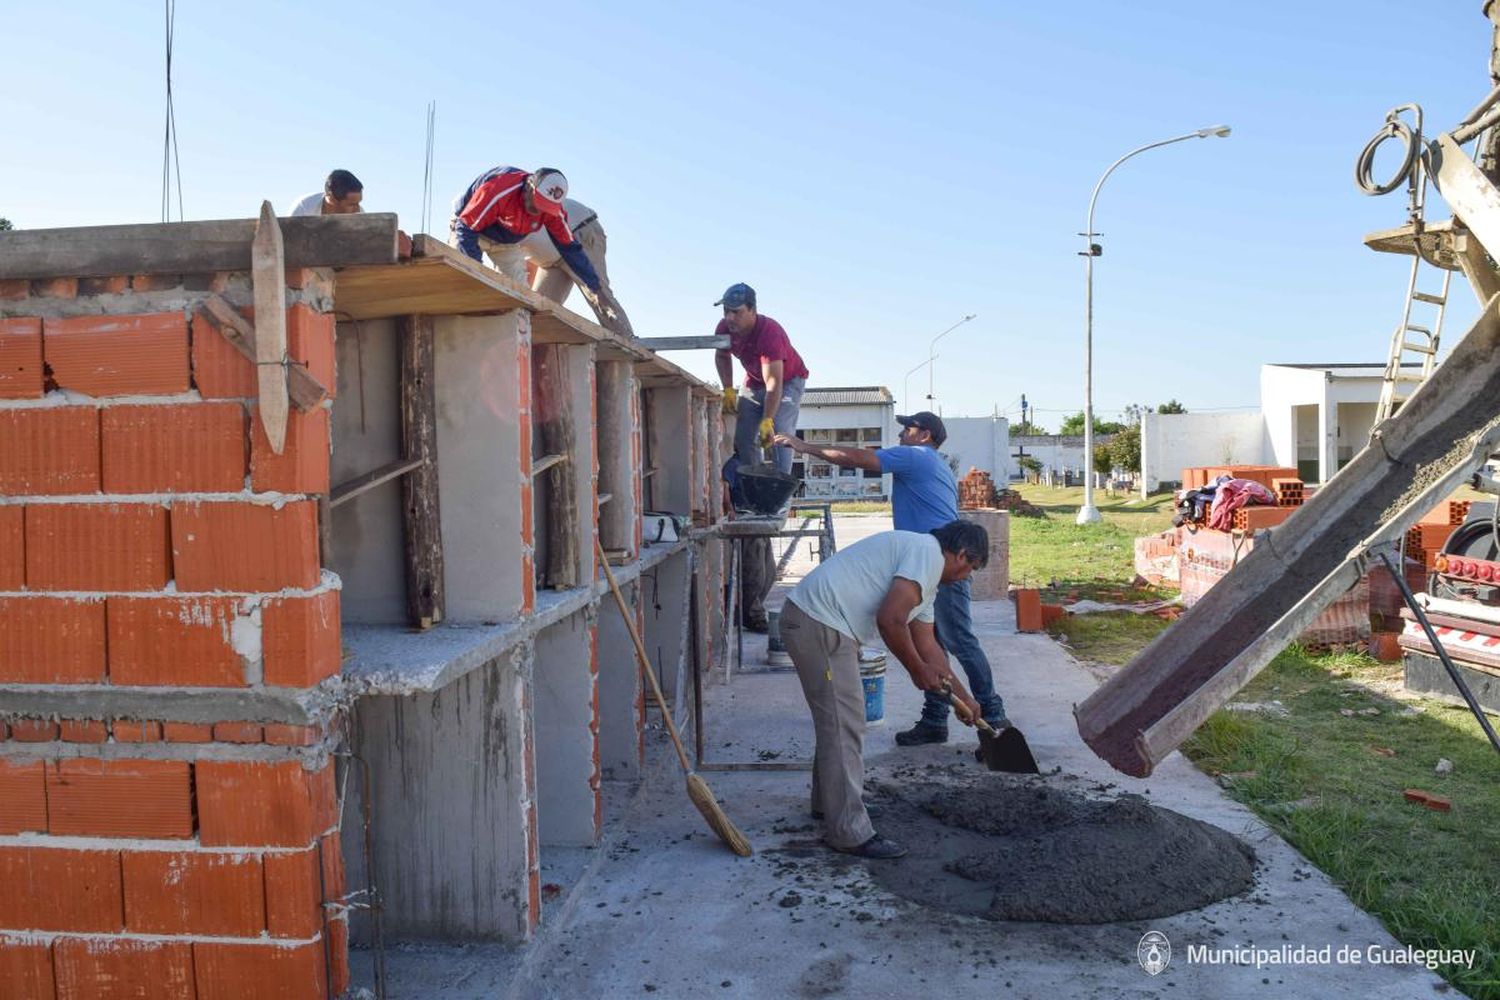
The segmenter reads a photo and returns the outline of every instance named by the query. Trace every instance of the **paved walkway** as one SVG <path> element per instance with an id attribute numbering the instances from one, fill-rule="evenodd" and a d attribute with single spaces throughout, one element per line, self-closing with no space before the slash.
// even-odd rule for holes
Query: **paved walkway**
<path id="1" fill-rule="evenodd" d="M 1045 635 L 1017 635 L 1008 601 L 975 606 L 976 628 L 996 668 L 1010 716 L 1026 732 L 1043 767 L 1104 782 L 1231 831 L 1253 845 L 1259 857 L 1255 886 L 1247 895 L 1166 919 L 1095 926 L 986 922 L 925 909 L 885 893 L 856 865 L 818 847 L 808 809 L 805 772 L 709 772 L 704 775 L 758 852 L 739 860 L 722 847 L 684 796 L 681 776 L 663 737 L 653 738 L 651 777 L 636 791 L 616 796 L 616 814 L 602 848 L 556 857 L 547 877 L 565 883 L 535 943 L 520 952 L 496 946 L 395 951 L 389 958 L 394 996 L 739 998 L 823 997 L 892 998 L 919 997 L 1281 997 L 1412 998 L 1448 989 L 1438 977 L 1417 966 L 1318 964 L 1257 968 L 1188 962 L 1189 946 L 1350 950 L 1400 947 L 1375 920 L 1357 909 L 1325 877 L 1208 778 L 1175 754 L 1146 781 L 1123 777 L 1095 758 L 1077 736 L 1070 709 L 1094 687 L 1095 679 Z M 792 761 L 810 756 L 813 732 L 794 673 L 764 670 L 764 639 L 747 636 L 746 673 L 708 689 L 706 711 L 709 759 Z M 866 757 L 897 753 L 892 733 L 916 718 L 921 698 L 893 660 L 887 686 L 887 720 L 867 732 Z M 1137 963 L 1137 943 L 1151 929 L 1167 935 L 1173 950 L 1169 968 L 1152 978 Z M 840 545 L 885 526 L 883 518 L 838 518 Z M 964 729 L 952 753 L 973 747 L 973 736 Z M 792 573 L 808 568 L 799 557 Z"/>

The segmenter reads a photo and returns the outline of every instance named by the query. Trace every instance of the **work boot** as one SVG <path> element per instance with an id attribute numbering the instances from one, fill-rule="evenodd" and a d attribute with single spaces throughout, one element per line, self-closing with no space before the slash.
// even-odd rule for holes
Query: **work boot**
<path id="1" fill-rule="evenodd" d="M 888 860 L 895 859 L 905 856 L 908 852 L 908 848 L 896 841 L 883 837 L 877 833 L 868 840 L 859 846 L 851 848 L 834 848 L 840 852 L 874 860 Z"/>
<path id="2" fill-rule="evenodd" d="M 946 742 L 948 737 L 946 728 L 941 728 L 919 720 L 912 728 L 897 733 L 895 737 L 896 744 L 903 747 Z"/>
<path id="3" fill-rule="evenodd" d="M 769 622 L 767 618 L 747 618 L 743 624 L 743 630 L 758 634 L 768 634 L 769 630 Z"/>

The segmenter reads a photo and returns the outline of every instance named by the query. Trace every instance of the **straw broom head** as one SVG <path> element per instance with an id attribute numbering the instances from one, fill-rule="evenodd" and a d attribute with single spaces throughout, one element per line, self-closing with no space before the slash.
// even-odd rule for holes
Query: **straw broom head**
<path id="1" fill-rule="evenodd" d="M 699 775 L 689 772 L 687 776 L 687 794 L 717 836 L 738 856 L 749 857 L 754 853 L 748 840 L 723 811 L 707 783 Z"/>

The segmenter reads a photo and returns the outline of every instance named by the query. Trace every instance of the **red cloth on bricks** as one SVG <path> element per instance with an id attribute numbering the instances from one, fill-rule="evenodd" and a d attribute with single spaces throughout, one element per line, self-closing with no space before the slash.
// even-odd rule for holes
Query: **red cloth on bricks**
<path id="1" fill-rule="evenodd" d="M 1249 479 L 1232 479 L 1218 486 L 1209 516 L 1209 527 L 1226 532 L 1232 529 L 1234 510 L 1252 504 L 1275 506 L 1277 502 L 1275 496 L 1266 486 Z"/>

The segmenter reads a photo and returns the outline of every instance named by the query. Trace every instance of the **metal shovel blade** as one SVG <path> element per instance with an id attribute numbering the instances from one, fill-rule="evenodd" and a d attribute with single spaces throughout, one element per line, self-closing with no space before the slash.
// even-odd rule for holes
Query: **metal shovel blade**
<path id="1" fill-rule="evenodd" d="M 979 733 L 980 745 L 975 751 L 975 759 L 986 765 L 988 770 L 1024 774 L 1039 774 L 1039 767 L 1023 734 L 1014 726 L 1008 726 L 996 733 L 992 730 L 981 729 Z"/>

